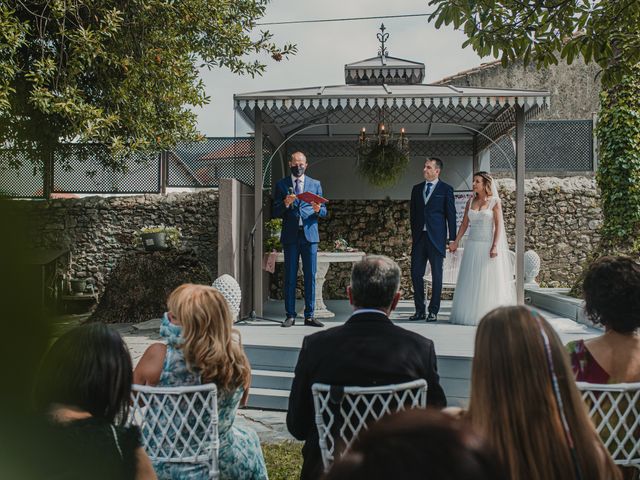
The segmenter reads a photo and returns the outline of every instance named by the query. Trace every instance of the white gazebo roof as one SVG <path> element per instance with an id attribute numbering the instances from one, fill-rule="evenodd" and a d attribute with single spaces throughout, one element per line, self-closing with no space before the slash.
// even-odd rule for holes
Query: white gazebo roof
<path id="1" fill-rule="evenodd" d="M 515 124 L 514 110 L 516 106 L 522 107 L 526 118 L 532 118 L 542 109 L 549 107 L 550 92 L 515 89 L 502 89 L 419 84 L 415 85 L 383 85 L 346 85 L 322 86 L 243 93 L 234 95 L 236 107 L 251 124 L 255 124 L 255 111 L 260 110 L 263 123 L 273 125 L 284 138 L 301 127 L 315 123 L 327 123 L 332 125 L 332 135 L 354 135 L 364 126 L 375 126 L 384 114 L 385 121 L 405 127 L 407 134 L 415 136 L 427 136 L 435 141 L 438 137 L 465 136 L 469 138 L 480 135 L 478 146 L 483 147 L 485 135 L 495 140 L 513 128 Z"/>

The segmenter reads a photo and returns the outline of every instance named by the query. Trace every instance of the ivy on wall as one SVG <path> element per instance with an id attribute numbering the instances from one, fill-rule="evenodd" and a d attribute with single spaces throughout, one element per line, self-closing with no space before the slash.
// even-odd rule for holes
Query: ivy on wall
<path id="1" fill-rule="evenodd" d="M 601 109 L 597 132 L 600 150 L 599 154 L 600 162 L 597 174 L 597 181 L 601 191 L 604 220 L 602 231 L 602 253 L 611 253 L 619 251 L 640 254 L 640 65 L 636 65 L 632 75 L 627 75 L 620 83 L 601 92 Z"/>

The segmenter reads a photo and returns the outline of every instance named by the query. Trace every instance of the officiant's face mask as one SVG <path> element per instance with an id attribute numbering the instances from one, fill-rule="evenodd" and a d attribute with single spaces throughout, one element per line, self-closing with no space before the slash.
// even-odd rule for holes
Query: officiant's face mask
<path id="1" fill-rule="evenodd" d="M 290 166 L 291 174 L 295 177 L 299 177 L 303 175 L 305 171 L 306 165 L 302 164 L 294 164 Z"/>

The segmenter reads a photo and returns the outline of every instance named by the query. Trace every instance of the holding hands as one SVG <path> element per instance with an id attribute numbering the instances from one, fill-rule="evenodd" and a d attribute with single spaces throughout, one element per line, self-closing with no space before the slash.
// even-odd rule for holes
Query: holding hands
<path id="1" fill-rule="evenodd" d="M 458 249 L 458 242 L 456 241 L 452 241 L 450 242 L 449 243 L 449 247 L 448 247 L 450 252 L 453 253 Z"/>

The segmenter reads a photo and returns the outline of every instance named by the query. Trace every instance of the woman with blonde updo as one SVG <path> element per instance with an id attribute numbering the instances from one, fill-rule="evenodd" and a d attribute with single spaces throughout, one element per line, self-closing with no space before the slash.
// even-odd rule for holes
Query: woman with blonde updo
<path id="1" fill-rule="evenodd" d="M 238 405 L 246 403 L 250 381 L 250 365 L 241 345 L 239 332 L 233 329 L 232 315 L 224 296 L 215 288 L 203 285 L 185 284 L 172 291 L 167 301 L 168 311 L 163 317 L 160 332 L 168 344 L 157 343 L 150 346 L 145 352 L 134 372 L 134 383 L 146 385 L 169 386 L 179 386 L 215 383 L 218 388 L 219 434 L 220 441 L 219 466 L 221 479 L 267 479 L 267 474 L 258 438 L 254 431 L 233 425 Z M 205 465 L 185 464 L 156 464 L 154 466 L 160 479 L 195 479 L 206 478 L 208 471 Z"/>

